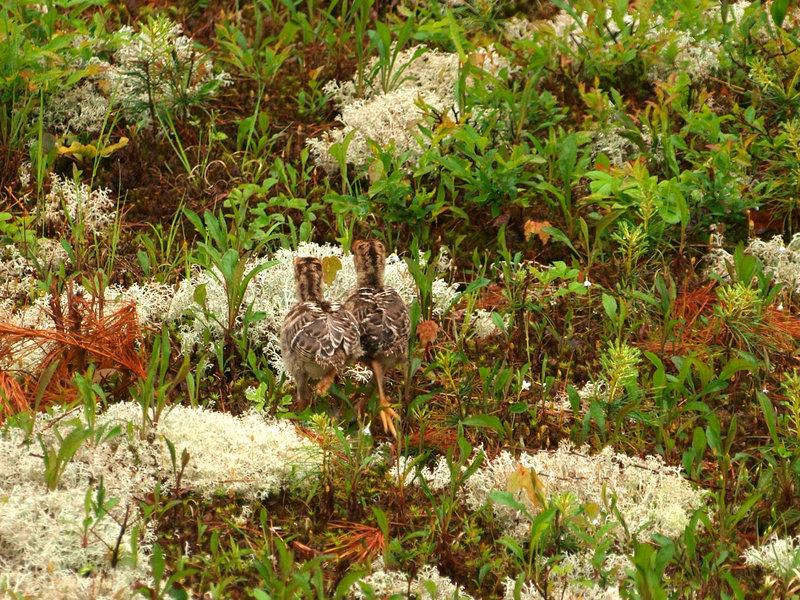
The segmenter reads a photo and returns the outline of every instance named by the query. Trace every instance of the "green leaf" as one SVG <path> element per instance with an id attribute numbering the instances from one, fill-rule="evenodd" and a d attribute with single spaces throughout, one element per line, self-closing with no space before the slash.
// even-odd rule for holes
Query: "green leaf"
<path id="1" fill-rule="evenodd" d="M 469 417 L 462 420 L 461 424 L 465 426 L 471 426 L 488 428 L 496 431 L 501 435 L 505 435 L 505 430 L 500 420 L 496 416 L 483 414 Z"/>
<path id="2" fill-rule="evenodd" d="M 693 434 L 692 447 L 695 452 L 696 456 L 703 458 L 707 445 L 706 437 L 702 427 L 695 427 Z"/>
<path id="3" fill-rule="evenodd" d="M 602 303 L 605 311 L 612 323 L 616 324 L 617 316 L 617 308 L 618 308 L 616 300 L 610 295 L 604 292 L 602 295 Z"/>
<path id="4" fill-rule="evenodd" d="M 747 359 L 741 358 L 733 358 L 727 362 L 722 369 L 719 375 L 719 379 L 724 381 L 728 380 L 737 372 L 745 370 L 748 371 L 752 371 L 756 370 L 757 366 Z"/>
<path id="5" fill-rule="evenodd" d="M 492 312 L 490 316 L 491 320 L 497 329 L 503 332 L 503 333 L 507 333 L 505 323 L 503 318 L 500 314 L 496 312 Z"/>
<path id="6" fill-rule="evenodd" d="M 334 600 L 341 600 L 348 597 L 350 591 L 354 584 L 367 574 L 364 570 L 353 569 L 348 572 L 348 574 L 343 577 L 337 586 L 334 595 Z"/>
<path id="7" fill-rule="evenodd" d="M 764 492 L 759 491 L 745 499 L 737 511 L 730 519 L 728 526 L 734 527 L 744 518 L 753 506 L 757 502 L 762 498 Z"/>
<path id="8" fill-rule="evenodd" d="M 148 255 L 145 251 L 141 250 L 137 250 L 137 257 L 140 265 L 146 277 L 150 277 L 150 268 L 151 264 L 150 259 Z"/>
<path id="9" fill-rule="evenodd" d="M 377 522 L 379 528 L 386 538 L 388 536 L 388 532 L 389 528 L 388 519 L 383 511 L 379 508 L 375 506 L 371 506 L 372 510 Z"/>
<path id="10" fill-rule="evenodd" d="M 165 569 L 165 562 L 162 548 L 158 543 L 154 543 L 150 561 L 153 578 L 157 586 L 162 579 Z"/>
<path id="11" fill-rule="evenodd" d="M 526 559 L 525 558 L 525 554 L 522 548 L 518 542 L 512 538 L 506 535 L 503 535 L 498 542 L 510 550 L 517 558 L 520 561 L 524 564 Z"/>
<path id="12" fill-rule="evenodd" d="M 562 231 L 557 228 L 553 227 L 543 227 L 542 231 L 547 233 L 551 235 L 556 240 L 560 241 L 566 245 L 577 255 L 578 253 L 570 240 Z"/>
<path id="13" fill-rule="evenodd" d="M 193 293 L 193 298 L 194 302 L 200 306 L 205 307 L 205 303 L 207 295 L 207 291 L 206 284 L 204 283 L 198 285 L 195 289 Z"/>
<path id="14" fill-rule="evenodd" d="M 772 403 L 768 397 L 761 392 L 757 392 L 756 395 L 762 410 L 771 438 L 776 445 L 779 445 L 776 424 L 776 414 Z"/>
<path id="15" fill-rule="evenodd" d="M 499 490 L 495 490 L 490 493 L 489 498 L 490 501 L 510 508 L 528 514 L 528 509 L 520 502 L 515 499 L 513 494 L 507 491 Z"/>
<path id="16" fill-rule="evenodd" d="M 577 157 L 577 139 L 574 133 L 570 133 L 562 142 L 558 161 L 558 165 L 562 181 L 565 186 L 569 186 L 575 168 Z"/>
<path id="17" fill-rule="evenodd" d="M 773 0 L 770 7 L 770 12 L 774 24 L 779 28 L 781 27 L 787 13 L 788 5 L 788 0 Z"/>

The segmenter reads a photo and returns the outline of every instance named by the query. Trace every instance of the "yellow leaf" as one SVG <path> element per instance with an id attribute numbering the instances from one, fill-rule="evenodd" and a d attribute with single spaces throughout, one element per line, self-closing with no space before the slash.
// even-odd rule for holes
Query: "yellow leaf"
<path id="1" fill-rule="evenodd" d="M 94 158 L 97 154 L 97 148 L 92 144 L 84 145 L 74 140 L 71 145 L 67 147 L 62 145 L 59 149 L 59 154 L 63 155 L 66 154 L 70 154 L 78 158 Z"/>
<path id="2" fill-rule="evenodd" d="M 123 136 L 117 143 L 106 146 L 98 152 L 97 147 L 93 144 L 88 144 L 84 145 L 74 140 L 70 146 L 61 146 L 59 149 L 59 154 L 64 155 L 71 155 L 81 160 L 92 159 L 98 156 L 105 158 L 109 156 L 118 150 L 127 146 L 129 139 Z"/>
<path id="3" fill-rule="evenodd" d="M 536 507 L 542 506 L 538 498 L 544 496 L 545 490 L 544 485 L 533 470 L 520 465 L 509 477 L 507 484 L 507 491 L 513 494 L 521 489 L 524 490 L 532 504 Z"/>
<path id="4" fill-rule="evenodd" d="M 326 285 L 330 286 L 335 280 L 338 273 L 342 266 L 342 264 L 339 258 L 334 256 L 329 256 L 322 259 L 323 275 Z"/>
<path id="5" fill-rule="evenodd" d="M 106 146 L 101 150 L 100 155 L 105 158 L 109 156 L 115 152 L 127 146 L 129 139 L 123 136 L 117 143 L 107 146 Z"/>
<path id="6" fill-rule="evenodd" d="M 542 229 L 546 227 L 550 227 L 551 223 L 548 221 L 539 221 L 527 220 L 524 225 L 524 235 L 527 242 L 533 235 L 537 235 L 543 244 L 547 244 L 551 235 Z"/>
<path id="7" fill-rule="evenodd" d="M 600 516 L 600 508 L 598 504 L 593 502 L 589 502 L 584 505 L 584 508 L 590 520 L 594 521 L 596 519 Z"/>

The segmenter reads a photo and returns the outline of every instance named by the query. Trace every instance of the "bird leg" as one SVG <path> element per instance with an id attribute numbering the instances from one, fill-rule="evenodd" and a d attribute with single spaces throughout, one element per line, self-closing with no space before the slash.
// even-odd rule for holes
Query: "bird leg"
<path id="1" fill-rule="evenodd" d="M 311 390 L 307 378 L 303 375 L 296 376 L 297 390 L 297 397 L 292 407 L 293 411 L 298 413 L 301 412 L 307 408 L 311 400 Z"/>
<path id="2" fill-rule="evenodd" d="M 328 390 L 333 383 L 336 375 L 336 371 L 333 367 L 329 372 L 324 375 L 318 382 L 316 388 L 316 392 L 320 395 L 324 395 Z"/>
<path id="3" fill-rule="evenodd" d="M 377 384 L 379 395 L 379 415 L 385 431 L 389 432 L 397 439 L 397 432 L 392 419 L 399 419 L 399 415 L 393 410 L 385 396 L 383 388 L 383 379 L 384 375 L 383 366 L 378 360 L 371 360 L 371 366 L 375 376 L 375 380 Z"/>
<path id="4" fill-rule="evenodd" d="M 354 406 L 354 409 L 358 415 L 364 412 L 365 407 L 376 387 L 376 377 L 373 369 L 373 376 L 369 383 L 369 389 L 366 394 L 362 394 L 360 399 L 356 403 Z"/>

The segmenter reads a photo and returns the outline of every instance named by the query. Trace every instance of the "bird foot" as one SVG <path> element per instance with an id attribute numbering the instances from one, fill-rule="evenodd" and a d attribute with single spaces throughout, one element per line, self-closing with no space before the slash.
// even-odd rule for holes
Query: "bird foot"
<path id="1" fill-rule="evenodd" d="M 379 415 L 385 432 L 391 433 L 393 437 L 397 438 L 397 432 L 394 423 L 394 419 L 399 420 L 399 416 L 397 412 L 393 410 L 386 400 L 382 400 L 379 406 Z"/>

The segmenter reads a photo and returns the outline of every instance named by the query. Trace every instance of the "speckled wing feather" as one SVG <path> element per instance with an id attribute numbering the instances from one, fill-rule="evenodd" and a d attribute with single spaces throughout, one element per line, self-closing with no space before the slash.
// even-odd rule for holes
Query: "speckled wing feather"
<path id="1" fill-rule="evenodd" d="M 299 359 L 325 366 L 342 366 L 352 356 L 359 354 L 359 337 L 357 324 L 352 316 L 335 305 L 329 310 L 325 310 L 315 303 L 307 302 L 296 305 L 287 314 L 281 334 L 282 346 L 297 355 Z"/>
<path id="2" fill-rule="evenodd" d="M 344 303 L 345 308 L 350 310 L 358 323 L 361 334 L 361 345 L 365 356 L 384 354 L 405 358 L 410 330 L 410 320 L 407 307 L 402 299 L 393 288 L 361 288 L 354 292 Z"/>

